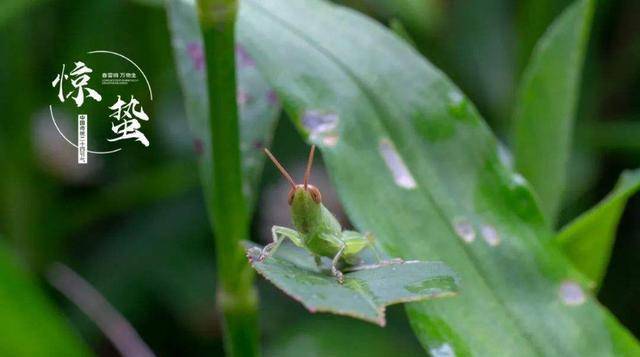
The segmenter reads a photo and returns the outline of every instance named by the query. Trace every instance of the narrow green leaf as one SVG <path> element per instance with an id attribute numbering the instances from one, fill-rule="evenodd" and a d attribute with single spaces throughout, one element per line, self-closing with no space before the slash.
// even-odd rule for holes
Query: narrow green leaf
<path id="1" fill-rule="evenodd" d="M 542 36 L 557 15 L 561 13 L 571 2 L 570 0 L 521 0 L 516 3 L 516 24 L 518 36 L 517 50 L 518 58 L 519 70 L 522 70 L 526 65 L 537 42 Z"/>
<path id="2" fill-rule="evenodd" d="M 368 5 L 373 8 L 375 12 L 382 16 L 398 19 L 410 32 L 421 37 L 433 34 L 444 20 L 443 12 L 445 7 L 442 0 L 367 0 Z"/>
<path id="3" fill-rule="evenodd" d="M 404 40 L 413 47 L 417 48 L 415 41 L 413 40 L 400 20 L 394 18 L 389 21 L 389 28 L 397 35 Z"/>
<path id="4" fill-rule="evenodd" d="M 555 221 L 563 195 L 572 134 L 576 103 L 578 97 L 581 72 L 587 45 L 594 8 L 593 0 L 577 0 L 552 24 L 536 46 L 529 63 L 524 73 L 514 114 L 515 136 L 515 159 L 516 169 L 526 177 L 538 194 L 543 211 L 551 223 Z"/>
<path id="5" fill-rule="evenodd" d="M 593 285 L 597 289 L 600 285 L 604 276 L 610 257 L 611 252 L 615 239 L 616 229 L 627 201 L 632 195 L 640 189 L 640 169 L 624 172 L 613 191 L 598 204 L 575 219 L 562 229 L 557 238 L 568 257 L 573 261 L 574 265 L 593 281 Z"/>
<path id="6" fill-rule="evenodd" d="M 310 255 L 299 249 L 293 254 L 297 254 L 297 259 L 286 259 L 277 255 L 261 262 L 257 260 L 261 249 L 254 247 L 247 250 L 247 255 L 253 266 L 264 277 L 293 298 L 301 303 L 311 312 L 327 312 L 357 318 L 384 326 L 386 322 L 385 317 L 385 306 L 400 303 L 419 301 L 455 295 L 458 291 L 458 282 L 454 272 L 442 262 L 407 261 L 402 263 L 390 261 L 376 265 L 369 265 L 359 270 L 346 273 L 344 284 L 339 284 L 334 276 L 318 270 Z M 291 261 L 304 262 L 304 264 L 296 265 Z"/>
<path id="7" fill-rule="evenodd" d="M 285 108 L 303 133 L 319 146 L 336 188 L 349 216 L 359 230 L 372 232 L 389 256 L 428 261 L 442 261 L 457 273 L 463 283 L 459 297 L 407 304 L 410 321 L 420 342 L 434 354 L 489 356 L 502 355 L 532 356 L 587 355 L 602 356 L 613 355 L 621 349 L 623 327 L 609 320 L 609 314 L 586 290 L 584 277 L 575 270 L 553 240 L 528 184 L 501 161 L 497 141 L 472 105 L 448 79 L 402 40 L 378 24 L 350 10 L 321 1 L 244 0 L 240 12 L 237 32 L 265 77 L 280 93 Z M 640 353 L 637 343 L 633 342 L 627 348 L 630 353 Z"/>
<path id="8" fill-rule="evenodd" d="M 89 350 L 70 327 L 61 315 L 49 301 L 26 273 L 16 263 L 9 250 L 3 240 L 0 244 L 0 318 L 0 355 L 5 356 L 83 356 L 90 355 Z"/>
<path id="9" fill-rule="evenodd" d="M 197 18 L 195 0 L 167 0 L 167 13 L 171 30 L 174 55 L 184 99 L 187 116 L 194 135 L 194 150 L 199 156 L 200 169 L 206 192 L 211 192 L 211 170 L 212 166 L 211 159 L 208 114 L 208 93 L 206 83 L 206 60 L 203 50 L 202 34 Z M 254 207 L 258 185 L 265 159 L 260 149 L 270 145 L 281 110 L 281 104 L 275 92 L 266 82 L 255 66 L 253 60 L 239 43 L 236 48 L 237 89 L 240 119 L 240 142 L 244 183 L 244 193 L 250 208 Z"/>

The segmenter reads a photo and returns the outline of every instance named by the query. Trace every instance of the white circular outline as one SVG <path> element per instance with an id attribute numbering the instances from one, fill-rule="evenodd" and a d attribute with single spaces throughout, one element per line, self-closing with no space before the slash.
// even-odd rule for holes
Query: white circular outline
<path id="1" fill-rule="evenodd" d="M 150 96 L 150 100 L 153 101 L 153 93 L 150 84 L 146 75 L 142 69 L 133 61 L 127 57 L 119 53 L 111 51 L 103 50 L 97 50 L 86 52 L 89 54 L 102 53 L 106 53 L 115 55 L 121 57 L 125 59 L 135 66 L 140 72 L 143 76 L 147 85 L 149 92 Z M 66 141 L 73 146 L 78 148 L 77 144 L 74 143 L 67 138 L 60 129 L 55 120 L 53 113 L 52 105 L 50 104 L 49 106 L 51 118 L 55 127 L 58 132 L 64 139 Z M 116 149 L 108 151 L 97 151 L 87 150 L 88 153 L 97 154 L 109 154 L 117 152 L 123 149 L 121 147 Z"/>
<path id="2" fill-rule="evenodd" d="M 123 58 L 130 62 L 132 64 L 140 71 L 144 78 L 149 90 L 150 96 L 150 100 L 153 101 L 153 95 L 151 87 L 146 75 L 138 65 L 133 61 L 127 57 L 119 53 L 105 50 L 97 50 L 93 51 L 86 52 L 89 54 L 102 53 L 106 53 L 115 55 Z"/>

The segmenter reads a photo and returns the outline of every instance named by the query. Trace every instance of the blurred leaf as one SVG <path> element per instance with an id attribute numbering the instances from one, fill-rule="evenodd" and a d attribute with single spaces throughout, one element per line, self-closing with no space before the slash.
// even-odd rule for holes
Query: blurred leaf
<path id="1" fill-rule="evenodd" d="M 238 35 L 267 79 L 278 91 L 289 114 L 304 134 L 319 146 L 347 213 L 359 230 L 372 232 L 389 256 L 430 261 L 442 261 L 459 274 L 463 285 L 459 297 L 406 305 L 410 320 L 419 340 L 432 354 L 537 356 L 542 355 L 612 355 L 624 349 L 639 354 L 640 349 L 622 326 L 610 320 L 610 316 L 583 287 L 586 279 L 575 270 L 553 241 L 553 234 L 546 225 L 529 185 L 501 162 L 497 142 L 473 106 L 447 78 L 405 43 L 380 25 L 352 11 L 320 1 L 245 0 L 242 4 L 238 25 Z"/>
<path id="2" fill-rule="evenodd" d="M 166 0 L 130 0 L 131 2 L 138 3 L 138 4 L 153 7 L 161 7 L 164 5 L 165 1 Z"/>
<path id="3" fill-rule="evenodd" d="M 640 187 L 640 169 L 624 172 L 614 190 L 601 202 L 571 222 L 558 234 L 557 238 L 568 256 L 573 262 L 588 278 L 592 279 L 595 289 L 599 287 L 604 276 L 610 258 L 611 250 L 615 241 L 616 229 L 627 201 Z"/>
<path id="4" fill-rule="evenodd" d="M 423 354 L 419 345 L 415 342 L 410 334 L 402 334 L 403 331 L 394 331 L 392 325 L 382 329 L 376 326 L 351 319 L 346 319 L 327 315 L 326 317 L 315 316 L 298 324 L 279 326 L 277 335 L 270 340 L 265 349 L 265 356 L 282 357 L 299 357 L 304 350 L 304 357 L 377 357 L 400 356 L 419 356 Z"/>
<path id="5" fill-rule="evenodd" d="M 439 0 L 362 0 L 374 8 L 377 13 L 388 18 L 396 18 L 413 33 L 421 37 L 433 34 L 439 27 L 444 17 L 443 14 L 444 6 L 443 1 Z"/>
<path id="6" fill-rule="evenodd" d="M 516 41 L 513 25 L 513 1 L 505 0 L 466 0 L 464 1 L 451 1 L 448 9 L 446 30 L 442 32 L 443 38 L 441 43 L 445 50 L 445 59 L 429 58 L 444 63 L 458 83 L 480 108 L 480 112 L 485 113 L 490 123 L 499 133 L 504 131 L 513 99 L 515 72 L 514 46 Z M 433 56 L 429 50 L 428 55 Z"/>
<path id="7" fill-rule="evenodd" d="M 564 191 L 572 132 L 581 74 L 594 8 L 593 0 L 576 0 L 549 28 L 545 35 L 539 40 L 523 76 L 519 91 L 519 96 L 514 115 L 515 135 L 515 161 L 517 170 L 529 180 L 539 196 L 543 211 L 551 223 L 555 222 Z"/>
<path id="8" fill-rule="evenodd" d="M 634 155 L 640 151 L 640 140 L 637 139 L 640 137 L 640 120 L 636 117 L 623 120 L 611 121 L 592 123 L 585 127 L 579 128 L 579 132 L 584 138 L 585 145 L 590 145 L 598 149 L 605 150 L 617 150 L 621 152 L 627 151 Z"/>
<path id="9" fill-rule="evenodd" d="M 211 192 L 211 171 L 212 167 L 210 149 L 211 145 L 209 133 L 208 112 L 208 97 L 206 81 L 206 62 L 203 46 L 202 35 L 198 21 L 194 0 L 168 0 L 167 5 L 167 12 L 171 29 L 174 54 L 183 92 L 186 112 L 195 137 L 194 148 L 199 157 L 201 174 L 207 192 Z M 244 194 L 249 203 L 249 207 L 253 207 L 256 199 L 256 193 L 265 158 L 260 148 L 270 146 L 281 109 L 278 97 L 261 76 L 254 64 L 253 60 L 240 44 L 236 47 L 237 90 L 240 118 L 240 144 L 242 156 L 242 167 L 244 179 Z"/>
<path id="10" fill-rule="evenodd" d="M 72 206 L 81 208 L 70 213 L 70 231 L 75 232 L 105 218 L 117 213 L 130 211 L 142 206 L 147 205 L 173 197 L 177 196 L 197 186 L 198 180 L 193 162 L 176 161 L 164 164 L 139 172 L 135 172 L 126 176 L 103 188 L 92 196 L 83 198 L 77 202 L 73 203 Z"/>
<path id="11" fill-rule="evenodd" d="M 341 285 L 333 275 L 318 271 L 313 262 L 300 266 L 278 256 L 269 257 L 260 263 L 257 259 L 261 249 L 254 247 L 247 250 L 247 255 L 253 267 L 268 280 L 294 299 L 300 302 L 311 312 L 327 312 L 357 318 L 383 326 L 386 324 L 385 315 L 386 306 L 399 303 L 419 301 L 455 295 L 458 290 L 458 282 L 454 272 L 444 264 L 440 262 L 407 261 L 403 263 L 391 262 L 367 266 L 355 271 L 345 273 L 345 282 Z M 310 254 L 298 249 L 297 254 L 310 258 Z"/>
<path id="12" fill-rule="evenodd" d="M 61 315 L 49 301 L 26 273 L 17 265 L 3 240 L 0 244 L 0 355 L 5 356 L 85 356 L 90 354 L 89 350 L 70 327 Z"/>
<path id="13" fill-rule="evenodd" d="M 201 200 L 190 195 L 178 200 L 172 200 L 166 204 L 156 205 L 129 213 L 124 219 L 120 220 L 102 237 L 98 235 L 98 245 L 82 249 L 83 261 L 79 268 L 105 297 L 136 325 L 148 317 L 147 313 L 148 305 L 138 303 L 148 298 L 144 294 L 150 294 L 173 313 L 173 318 L 187 328 L 194 328 L 188 322 L 205 320 L 212 317 L 206 314 L 214 310 L 215 282 L 214 257 L 210 239 L 210 232 Z"/>
<path id="14" fill-rule="evenodd" d="M 515 5 L 517 10 L 516 14 L 518 38 L 518 55 L 519 69 L 524 68 L 536 43 L 540 38 L 553 20 L 571 1 L 567 0 L 520 0 Z"/>
<path id="15" fill-rule="evenodd" d="M 404 40 L 413 47 L 415 48 L 417 47 L 415 42 L 411 37 L 411 36 L 407 31 L 401 21 L 395 18 L 394 18 L 390 20 L 389 24 L 389 28 L 397 35 Z"/>
<path id="16" fill-rule="evenodd" d="M 24 12 L 30 7 L 39 3 L 44 0 L 3 0 L 0 4 L 0 28 L 2 28 L 5 22 L 9 21 L 15 17 L 20 16 Z"/>

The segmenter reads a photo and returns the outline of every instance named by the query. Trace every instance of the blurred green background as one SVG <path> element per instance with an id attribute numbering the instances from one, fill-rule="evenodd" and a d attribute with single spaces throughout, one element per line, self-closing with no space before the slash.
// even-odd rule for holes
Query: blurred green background
<path id="1" fill-rule="evenodd" d="M 215 309 L 215 271 L 213 243 L 198 178 L 194 152 L 174 65 L 163 1 L 94 0 L 88 1 L 3 0 L 0 6 L 0 203 L 0 234 L 4 244 L 97 355 L 110 356 L 118 353 L 93 323 L 44 279 L 53 262 L 63 262 L 92 284 L 128 319 L 156 355 L 210 355 L 223 352 L 219 315 Z M 499 137 L 509 143 L 509 115 L 517 81 L 537 39 L 569 1 L 447 0 L 402 1 L 356 0 L 343 2 L 387 24 L 400 20 L 420 51 L 453 79 L 474 102 Z M 640 167 L 640 3 L 632 0 L 599 1 L 584 73 L 568 184 L 560 221 L 561 225 L 593 205 L 613 187 L 622 169 Z M 144 127 L 152 146 L 129 145 L 123 153 L 102 157 L 91 157 L 90 165 L 76 165 L 76 150 L 61 139 L 48 116 L 47 107 L 56 94 L 49 84 L 62 65 L 94 49 L 112 50 L 128 55 L 144 69 L 156 94 L 152 106 L 144 106 L 151 119 Z M 376 356 L 421 354 L 421 350 L 411 333 L 401 308 L 390 308 L 389 326 L 384 329 L 346 318 L 311 314 L 258 278 L 263 345 L 267 356 L 323 355 Z M 631 198 L 621 222 L 610 266 L 598 298 L 637 336 L 640 329 L 640 197 Z M 267 168 L 261 184 L 261 199 L 252 224 L 252 240 L 265 241 L 273 224 L 287 224 L 286 188 L 274 169 Z M 295 174 L 303 169 L 306 149 L 288 120 L 280 120 L 272 150 Z M 330 208 L 340 213 L 339 202 L 319 164 L 314 174 Z"/>

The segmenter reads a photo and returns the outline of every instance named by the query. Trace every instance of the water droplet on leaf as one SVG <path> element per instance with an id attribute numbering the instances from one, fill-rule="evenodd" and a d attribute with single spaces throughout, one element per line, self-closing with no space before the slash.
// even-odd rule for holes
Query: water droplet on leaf
<path id="1" fill-rule="evenodd" d="M 586 295 L 582 287 L 578 283 L 571 281 L 566 281 L 561 284 L 559 291 L 560 297 L 562 301 L 566 305 L 571 306 L 575 306 L 583 304 L 586 300 Z"/>
<path id="2" fill-rule="evenodd" d="M 454 221 L 453 226 L 454 230 L 459 237 L 465 242 L 470 243 L 474 241 L 476 237 L 476 233 L 472 225 L 468 220 L 462 218 Z"/>
<path id="3" fill-rule="evenodd" d="M 511 170 L 514 168 L 514 162 L 513 157 L 511 153 L 507 147 L 501 142 L 498 142 L 497 147 L 497 155 L 499 159 L 503 166 L 504 166 Z"/>
<path id="4" fill-rule="evenodd" d="M 432 348 L 431 347 L 429 351 L 432 357 L 455 357 L 455 353 L 453 349 L 450 344 L 446 343 L 439 346 Z"/>
<path id="5" fill-rule="evenodd" d="M 449 112 L 453 115 L 458 118 L 464 118 L 466 113 L 467 106 L 467 102 L 464 96 L 460 93 L 456 91 L 449 92 L 448 100 L 448 104 Z"/>
<path id="6" fill-rule="evenodd" d="M 330 113 L 313 110 L 307 110 L 302 117 L 302 123 L 309 133 L 310 140 L 318 144 L 331 147 L 335 146 L 338 141 L 338 130 L 339 116 L 335 113 Z"/>
<path id="7" fill-rule="evenodd" d="M 382 139 L 379 144 L 379 149 L 384 161 L 391 172 L 395 182 L 399 186 L 408 189 L 414 189 L 417 185 L 413 175 L 411 174 L 404 161 L 400 156 L 391 142 L 386 139 Z"/>
<path id="8" fill-rule="evenodd" d="M 490 246 L 496 246 L 500 244 L 500 237 L 497 232 L 495 228 L 491 225 L 485 224 L 486 225 L 482 225 L 480 230 L 483 238 Z"/>
<path id="9" fill-rule="evenodd" d="M 519 188 L 526 185 L 527 183 L 526 179 L 520 174 L 519 173 L 515 173 L 512 177 L 512 188 L 515 189 Z"/>

